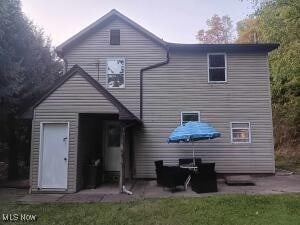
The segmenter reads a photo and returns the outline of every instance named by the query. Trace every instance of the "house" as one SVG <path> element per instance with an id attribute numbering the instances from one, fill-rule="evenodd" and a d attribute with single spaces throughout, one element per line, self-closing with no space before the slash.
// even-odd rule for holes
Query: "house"
<path id="1" fill-rule="evenodd" d="M 113 10 L 56 48 L 59 56 L 64 60 L 66 72 L 49 93 L 41 98 L 34 107 L 32 124 L 31 181 L 31 192 L 48 191 L 73 193 L 83 188 L 88 175 L 86 167 L 97 160 L 102 166 L 105 179 L 120 179 L 120 185 L 127 178 L 155 178 L 154 161 L 162 159 L 167 164 L 176 164 L 179 158 L 191 156 L 191 146 L 186 144 L 167 144 L 167 137 L 175 127 L 188 121 L 202 121 L 212 124 L 221 134 L 221 138 L 195 143 L 196 155 L 202 158 L 204 162 L 215 162 L 217 173 L 274 173 L 274 158 L 270 88 L 267 54 L 279 46 L 275 44 L 181 44 L 169 43 L 159 38 L 117 11 Z"/>

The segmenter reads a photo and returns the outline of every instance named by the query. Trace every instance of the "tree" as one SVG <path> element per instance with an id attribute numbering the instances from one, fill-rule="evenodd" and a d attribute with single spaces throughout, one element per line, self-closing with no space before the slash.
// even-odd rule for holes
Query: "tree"
<path id="1" fill-rule="evenodd" d="M 12 179 L 16 176 L 16 161 L 17 157 L 16 142 L 19 137 L 15 136 L 19 128 L 20 128 L 16 119 L 16 115 L 29 106 L 32 101 L 37 98 L 50 88 L 61 73 L 61 63 L 57 60 L 49 39 L 43 35 L 43 30 L 38 28 L 30 21 L 26 17 L 21 10 L 21 4 L 19 0 L 6 0 L 0 2 L 0 125 L 0 147 L 4 142 L 9 148 L 9 174 Z"/>
<path id="2" fill-rule="evenodd" d="M 228 43 L 232 42 L 233 38 L 233 34 L 232 36 L 233 30 L 232 21 L 230 17 L 228 15 L 220 17 L 218 15 L 214 15 L 211 19 L 208 19 L 206 23 L 209 28 L 207 31 L 206 29 L 206 31 L 202 29 L 198 31 L 198 33 L 196 37 L 201 43 L 213 43 L 215 44 Z"/>
<path id="3" fill-rule="evenodd" d="M 252 16 L 249 17 L 237 23 L 237 29 L 238 37 L 236 41 L 238 43 L 254 43 L 259 42 L 259 37 L 261 36 L 258 27 L 258 20 L 256 17 Z"/>

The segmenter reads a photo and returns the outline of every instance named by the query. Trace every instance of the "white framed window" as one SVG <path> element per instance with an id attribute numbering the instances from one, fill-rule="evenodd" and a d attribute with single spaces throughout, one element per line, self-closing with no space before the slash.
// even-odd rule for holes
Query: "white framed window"
<path id="1" fill-rule="evenodd" d="M 118 58 L 111 58 L 107 59 L 106 74 L 106 78 L 107 88 L 125 88 L 125 58 L 120 58 L 122 57 Z"/>
<path id="2" fill-rule="evenodd" d="M 227 57 L 226 53 L 209 53 L 207 54 L 208 68 L 208 82 L 211 83 L 222 83 L 227 82 Z"/>
<path id="3" fill-rule="evenodd" d="M 183 125 L 188 122 L 191 121 L 195 121 L 200 122 L 200 112 L 198 111 L 183 111 L 185 112 L 181 112 L 181 125 Z"/>
<path id="4" fill-rule="evenodd" d="M 231 143 L 251 143 L 251 131 L 250 122 L 231 122 Z"/>

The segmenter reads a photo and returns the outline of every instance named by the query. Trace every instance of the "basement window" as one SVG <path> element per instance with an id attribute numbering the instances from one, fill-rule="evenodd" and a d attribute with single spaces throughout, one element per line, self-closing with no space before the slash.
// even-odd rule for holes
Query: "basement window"
<path id="1" fill-rule="evenodd" d="M 107 67 L 106 71 L 107 77 L 107 87 L 110 88 L 125 88 L 125 58 L 113 58 L 111 59 L 107 59 Z"/>
<path id="2" fill-rule="evenodd" d="M 181 112 L 181 125 L 187 124 L 186 123 L 191 121 L 195 121 L 199 122 L 200 120 L 200 112 L 198 111 L 191 111 L 187 112 Z"/>
<path id="3" fill-rule="evenodd" d="M 110 45 L 120 45 L 120 30 L 118 29 L 114 29 L 110 30 Z"/>
<path id="4" fill-rule="evenodd" d="M 225 53 L 209 53 L 208 56 L 208 82 L 226 82 L 227 80 L 227 70 L 226 66 L 227 62 L 226 55 Z"/>
<path id="5" fill-rule="evenodd" d="M 250 122 L 232 122 L 231 125 L 231 143 L 251 143 L 251 137 Z"/>

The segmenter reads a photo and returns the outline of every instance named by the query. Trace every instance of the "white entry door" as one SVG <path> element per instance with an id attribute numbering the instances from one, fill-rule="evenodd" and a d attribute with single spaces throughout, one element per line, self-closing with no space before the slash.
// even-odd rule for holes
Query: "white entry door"
<path id="1" fill-rule="evenodd" d="M 106 171 L 120 171 L 121 163 L 121 150 L 122 146 L 121 133 L 121 128 L 119 123 L 117 122 L 108 122 L 106 126 L 106 143 L 104 156 L 105 158 L 105 163 L 104 161 Z"/>
<path id="2" fill-rule="evenodd" d="M 68 139 L 69 129 L 68 123 L 42 123 L 41 132 L 41 136 L 40 175 L 40 187 L 44 188 L 67 189 L 67 181 L 68 159 L 68 145 L 69 141 Z"/>

